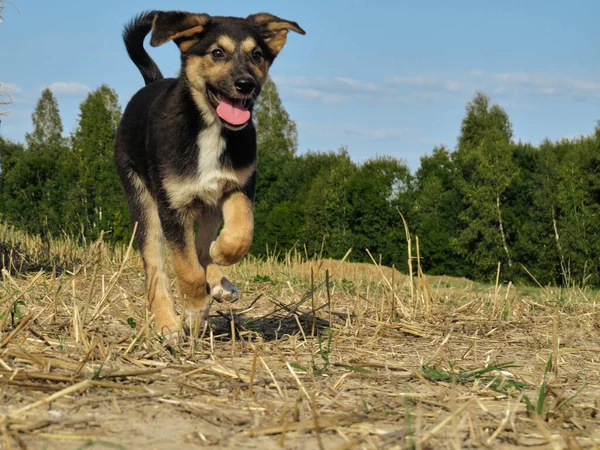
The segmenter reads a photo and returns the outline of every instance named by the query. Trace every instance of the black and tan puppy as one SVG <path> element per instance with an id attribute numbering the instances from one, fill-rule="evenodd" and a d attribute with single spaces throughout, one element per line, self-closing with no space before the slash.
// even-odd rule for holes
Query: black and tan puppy
<path id="1" fill-rule="evenodd" d="M 124 112 L 116 137 L 115 162 L 127 197 L 132 223 L 138 222 L 136 240 L 144 262 L 147 300 L 158 332 L 173 337 L 181 328 L 182 322 L 191 327 L 202 322 L 209 312 L 209 296 L 221 301 L 235 301 L 240 296 L 237 288 L 225 278 L 220 267 L 236 263 L 245 255 L 251 244 L 253 233 L 253 205 L 256 177 L 256 135 L 251 116 L 253 106 L 274 60 L 283 47 L 289 30 L 304 34 L 298 24 L 264 13 L 252 15 L 246 18 L 214 17 L 204 14 L 152 11 L 137 16 L 125 27 L 124 38 L 127 52 L 143 76 L 146 86 L 134 95 Z M 142 45 L 147 33 L 151 33 L 150 44 L 155 47 L 174 40 L 181 53 L 181 70 L 178 78 L 165 79 Z M 170 249 L 183 303 L 183 322 L 176 314 L 163 258 L 163 240 Z M 223 227 L 217 238 L 217 231 L 223 221 Z"/>

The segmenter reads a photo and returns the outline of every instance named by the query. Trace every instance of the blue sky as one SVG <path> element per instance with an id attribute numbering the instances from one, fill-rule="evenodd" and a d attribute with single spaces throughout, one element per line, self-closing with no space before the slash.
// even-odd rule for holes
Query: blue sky
<path id="1" fill-rule="evenodd" d="M 179 9 L 212 14 L 244 16 L 263 10 L 298 22 L 307 32 L 306 37 L 290 33 L 286 46 L 271 70 L 286 107 L 298 126 L 300 151 L 337 149 L 345 144 L 356 161 L 386 153 L 402 159 L 416 170 L 421 155 L 431 152 L 435 145 L 455 146 L 466 104 L 480 88 L 509 113 L 516 138 L 536 143 L 545 138 L 556 139 L 591 133 L 600 115 L 600 30 L 596 23 L 600 13 L 599 1 L 517 0 L 490 1 L 476 0 L 431 1 L 302 0 L 202 2 L 183 0 L 105 0 L 101 2 L 56 0 L 12 0 L 18 11 L 10 5 L 3 10 L 4 22 L 0 24 L 0 82 L 15 100 L 7 117 L 2 117 L 2 135 L 20 142 L 31 128 L 31 113 L 43 87 L 50 86 L 58 98 L 66 134 L 76 126 L 78 107 L 88 91 L 105 82 L 117 91 L 122 105 L 143 85 L 141 76 L 124 51 L 120 35 L 123 24 L 140 11 L 151 9 Z M 179 61 L 178 50 L 172 43 L 150 51 L 166 75 L 176 74 Z"/>

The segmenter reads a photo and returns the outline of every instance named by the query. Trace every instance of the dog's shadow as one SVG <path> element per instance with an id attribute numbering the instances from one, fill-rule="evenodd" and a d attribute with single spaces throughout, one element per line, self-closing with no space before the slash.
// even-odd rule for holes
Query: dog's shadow
<path id="1" fill-rule="evenodd" d="M 317 336 L 324 330 L 330 327 L 329 321 L 314 315 L 310 312 L 296 314 L 292 314 L 282 317 L 269 316 L 255 317 L 247 316 L 243 314 L 236 314 L 228 317 L 225 313 L 220 312 L 211 316 L 208 321 L 214 336 L 218 336 L 219 340 L 232 341 L 232 330 L 235 330 L 236 340 L 242 338 L 250 332 L 258 335 L 265 341 L 275 341 L 287 336 L 301 335 L 306 337 Z M 234 325 L 232 328 L 232 319 Z"/>

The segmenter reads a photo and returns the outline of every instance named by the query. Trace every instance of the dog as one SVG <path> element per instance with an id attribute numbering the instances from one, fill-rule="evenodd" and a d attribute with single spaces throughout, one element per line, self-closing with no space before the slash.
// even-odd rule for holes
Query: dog
<path id="1" fill-rule="evenodd" d="M 155 329 L 166 338 L 177 338 L 182 329 L 198 331 L 208 315 L 211 297 L 219 301 L 237 301 L 240 295 L 238 288 L 224 276 L 221 267 L 237 263 L 248 252 L 253 236 L 253 207 L 255 194 L 257 149 L 255 128 L 252 121 L 253 106 L 268 76 L 269 68 L 284 46 L 289 31 L 306 34 L 298 24 L 267 13 L 252 14 L 246 18 L 224 17 L 177 11 L 149 11 L 136 16 L 125 26 L 123 37 L 128 54 L 143 76 L 146 85 L 134 95 L 126 107 L 117 130 L 115 146 L 115 163 L 127 199 L 132 225 L 137 224 L 135 239 L 144 264 L 147 304 L 154 318 Z M 181 52 L 181 68 L 178 78 L 164 78 L 159 68 L 143 47 L 147 34 L 153 47 L 173 41 Z M 170 250 L 183 304 L 181 317 L 177 316 L 163 257 L 164 241 Z"/>

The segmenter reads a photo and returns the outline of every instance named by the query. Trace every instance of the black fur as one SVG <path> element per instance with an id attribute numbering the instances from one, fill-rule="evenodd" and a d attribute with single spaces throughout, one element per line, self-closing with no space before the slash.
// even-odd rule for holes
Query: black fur
<path id="1" fill-rule="evenodd" d="M 128 55 L 139 69 L 144 79 L 146 85 L 159 80 L 163 79 L 163 75 L 158 67 L 143 47 L 144 38 L 151 31 L 153 20 L 158 11 L 150 11 L 141 14 L 132 19 L 125 27 L 123 34 L 123 38 Z"/>

